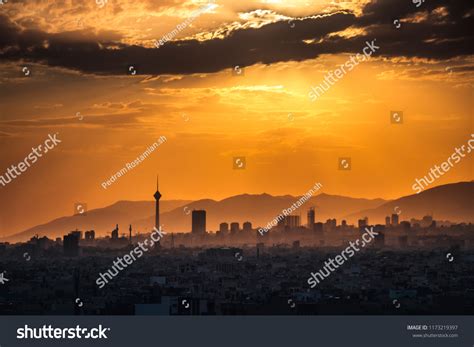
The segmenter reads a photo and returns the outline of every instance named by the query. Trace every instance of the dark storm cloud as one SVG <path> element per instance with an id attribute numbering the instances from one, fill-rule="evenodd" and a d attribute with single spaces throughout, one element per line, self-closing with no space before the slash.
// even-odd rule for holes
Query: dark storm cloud
<path id="1" fill-rule="evenodd" d="M 329 53 L 360 52 L 366 41 L 377 39 L 376 43 L 380 48 L 379 54 L 386 56 L 400 56 L 436 59 L 446 59 L 474 53 L 473 18 L 473 3 L 469 0 L 425 2 L 418 8 L 411 1 L 383 0 L 367 4 L 361 16 L 341 12 L 326 16 L 297 20 L 290 26 L 288 22 L 277 22 L 257 28 L 237 29 L 225 38 L 203 41 L 191 40 L 167 43 L 158 49 L 135 46 L 118 45 L 119 49 L 106 49 L 120 37 L 109 33 L 107 40 L 85 36 L 79 41 L 65 34 L 49 34 L 37 31 L 22 31 L 5 17 L 0 18 L 0 48 L 3 58 L 14 60 L 23 59 L 95 74 L 126 74 L 130 65 L 134 66 L 138 74 L 182 74 L 215 72 L 236 66 L 248 66 L 258 63 L 268 64 L 287 61 L 301 61 Z M 337 35 L 327 36 L 351 27 L 365 29 L 366 34 L 346 39 Z M 395 29 L 393 21 L 413 16 L 418 13 L 426 15 L 427 20 L 416 23 L 403 22 L 401 29 Z M 445 11 L 434 11 L 444 6 Z M 439 12 L 448 12 L 444 18 Z M 315 40 L 311 44 L 302 40 Z"/>
<path id="2" fill-rule="evenodd" d="M 451 20 L 460 20 L 468 12 L 473 9 L 473 2 L 469 0 L 457 0 L 425 1 L 418 7 L 410 0 L 384 0 L 382 1 L 374 1 L 366 5 L 363 10 L 363 14 L 360 19 L 359 23 L 372 24 L 384 24 L 389 22 L 392 23 L 396 19 L 400 19 L 408 16 L 413 13 L 425 11 L 432 12 L 435 8 L 446 7 L 448 10 L 449 16 Z"/>

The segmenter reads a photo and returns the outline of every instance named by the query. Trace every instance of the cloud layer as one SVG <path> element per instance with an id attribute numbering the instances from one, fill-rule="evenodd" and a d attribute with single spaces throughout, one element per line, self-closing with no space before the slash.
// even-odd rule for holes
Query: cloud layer
<path id="1" fill-rule="evenodd" d="M 216 72 L 237 66 L 249 66 L 259 63 L 270 64 L 279 62 L 312 60 L 322 54 L 359 53 L 366 41 L 377 39 L 377 43 L 381 48 L 378 54 L 389 57 L 413 57 L 433 59 L 446 59 L 474 54 L 474 37 L 471 29 L 474 25 L 474 2 L 466 0 L 446 0 L 422 3 L 419 8 L 410 1 L 380 0 L 367 4 L 360 15 L 344 11 L 295 19 L 291 22 L 280 20 L 255 28 L 236 28 L 228 32 L 225 37 L 203 40 L 191 39 L 168 42 L 159 49 L 136 45 L 126 45 L 119 33 L 88 30 L 59 33 L 51 33 L 37 29 L 23 29 L 18 22 L 14 22 L 5 15 L 0 16 L 0 57 L 12 61 L 28 61 L 100 75 L 123 75 L 129 73 L 128 67 L 132 64 L 139 74 L 152 75 L 206 73 Z M 343 35 L 342 31 L 352 31 L 356 35 Z M 402 26 L 397 29 L 394 20 L 399 20 Z"/>

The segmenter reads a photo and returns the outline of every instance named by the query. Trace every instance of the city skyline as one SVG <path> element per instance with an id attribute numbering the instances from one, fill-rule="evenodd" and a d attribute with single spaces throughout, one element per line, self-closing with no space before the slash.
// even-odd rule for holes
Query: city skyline
<path id="1" fill-rule="evenodd" d="M 177 208 L 165 211 L 165 218 L 168 230 L 175 232 L 189 232 L 198 235 L 211 231 L 222 231 L 224 223 L 234 233 L 240 229 L 240 223 L 247 230 L 252 229 L 252 224 L 257 228 L 263 228 L 262 235 L 271 228 L 282 222 L 291 228 L 306 225 L 313 225 L 312 230 L 316 224 L 321 228 L 322 222 L 330 223 L 336 226 L 338 221 L 343 226 L 357 225 L 362 226 L 368 225 L 368 215 L 373 224 L 398 225 L 400 216 L 409 222 L 429 215 L 444 223 L 472 222 L 472 208 L 469 202 L 474 186 L 474 182 L 462 182 L 431 189 L 424 194 L 405 197 L 392 201 L 362 199 L 365 203 L 360 206 L 360 199 L 353 199 L 322 194 L 311 197 L 323 186 L 316 183 L 317 190 L 302 196 L 298 199 L 290 196 L 274 197 L 264 194 L 254 196 L 247 194 L 226 199 L 220 202 L 228 204 L 233 199 L 237 200 L 231 205 L 227 205 L 226 210 L 242 208 L 244 212 L 249 208 L 247 199 L 258 199 L 250 203 L 257 206 L 266 205 L 267 213 L 263 215 L 243 213 L 239 217 L 223 214 L 221 208 L 209 205 L 211 218 L 210 227 L 207 228 L 207 209 L 200 205 L 198 201 L 185 204 L 177 202 Z M 87 211 L 75 212 L 73 217 L 69 217 L 71 223 L 69 229 L 85 228 L 90 229 L 99 236 L 104 234 L 104 226 L 108 223 L 115 224 L 115 220 L 109 218 L 113 216 L 105 208 L 104 213 L 109 217 L 99 228 L 96 222 L 87 219 Z M 153 224 L 149 225 L 143 224 L 143 219 L 138 225 L 138 230 L 145 232 L 153 228 L 157 231 L 161 226 L 160 200 L 162 196 L 159 190 L 159 183 L 157 175 L 154 209 Z M 32 234 L 49 235 L 54 229 L 58 232 L 57 227 L 49 227 L 47 223 L 41 231 L 34 228 L 22 236 L 23 240 Z M 129 225 L 130 239 L 132 226 L 140 217 L 125 213 L 125 220 L 118 210 L 121 222 Z M 458 214 L 455 218 L 449 216 L 445 205 L 448 201 Z M 112 239 L 118 239 L 118 223 L 112 233 Z M 319 203 L 317 198 L 336 199 L 331 202 Z M 276 205 L 268 199 L 280 200 L 285 199 L 283 204 Z M 437 205 L 426 205 L 426 201 L 432 200 L 438 201 Z M 183 228 L 183 224 L 177 228 L 176 219 L 189 226 Z M 14 233 L 7 238 L 13 240 L 21 236 Z M 415 202 L 417 212 L 410 207 L 411 201 Z M 366 220 L 365 225 L 361 225 L 361 218 Z M 141 216 L 146 216 L 146 212 L 140 210 Z M 378 217 L 372 213 L 379 209 Z M 98 210 L 89 210 L 89 213 L 97 213 Z M 308 222 L 304 224 L 305 214 Z M 210 203 L 207 198 L 203 202 Z M 346 208 L 346 216 L 342 213 Z M 356 213 L 348 214 L 351 210 Z"/>
<path id="2" fill-rule="evenodd" d="M 181 3 L 114 0 L 99 6 L 93 2 L 67 2 L 59 9 L 52 0 L 38 2 L 12 1 L 2 6 L 0 52 L 2 59 L 0 105 L 0 175 L 6 179 L 0 182 L 0 230 L 20 230 L 69 214 L 74 203 L 83 202 L 96 209 L 123 200 L 149 200 L 150 184 L 158 171 L 168 199 L 220 199 L 241 194 L 301 195 L 317 179 L 329 194 L 357 197 L 391 199 L 412 194 L 415 180 L 426 176 L 430 169 L 445 160 L 472 137 L 473 54 L 469 29 L 472 19 L 472 5 L 465 1 L 424 3 L 419 8 L 409 1 L 400 6 L 395 0 L 343 2 L 271 1 L 216 1 L 210 8 L 206 0 Z M 472 155 L 436 179 L 435 185 L 473 180 Z M 45 153 L 36 149 L 49 137 L 57 136 L 57 146 Z M 309 97 L 313 86 L 326 85 L 327 90 L 314 101 Z M 375 50 L 365 61 L 354 59 L 370 46 Z M 19 168 L 12 181 L 8 170 L 14 165 Z M 350 165 L 341 170 L 341 160 Z M 167 140 L 156 147 L 158 138 Z M 393 23 L 398 14 L 399 26 Z M 116 173 L 120 178 L 110 182 Z"/>

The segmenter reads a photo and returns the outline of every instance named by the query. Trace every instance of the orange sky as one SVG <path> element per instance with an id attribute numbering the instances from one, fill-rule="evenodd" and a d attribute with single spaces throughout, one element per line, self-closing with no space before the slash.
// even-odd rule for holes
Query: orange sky
<path id="1" fill-rule="evenodd" d="M 473 70 L 461 68 L 473 64 L 472 55 L 445 60 L 376 56 L 356 67 L 313 103 L 307 97 L 311 86 L 321 83 L 327 70 L 333 70 L 348 59 L 350 52 L 323 55 L 300 61 L 284 61 L 267 64 L 257 63 L 245 68 L 242 76 L 234 76 L 230 68 L 210 73 L 122 76 L 91 74 L 35 62 L 10 61 L 1 63 L 0 82 L 0 174 L 29 154 L 32 146 L 42 144 L 49 134 L 57 133 L 62 142 L 11 183 L 0 189 L 0 235 L 10 234 L 64 215 L 72 215 L 74 202 L 86 202 L 89 209 L 105 206 L 119 200 L 151 200 L 158 171 L 163 199 L 218 199 L 242 193 L 302 194 L 319 181 L 323 186 L 323 192 L 348 196 L 389 199 L 411 194 L 414 179 L 425 175 L 430 168 L 448 158 L 456 147 L 466 143 L 473 131 Z M 205 2 L 140 1 L 132 2 L 110 0 L 102 9 L 93 2 L 77 5 L 55 6 L 51 2 L 9 4 L 10 8 L 2 10 L 17 24 L 51 33 L 72 32 L 76 38 L 91 35 L 146 47 L 183 21 Z M 336 11 L 343 5 L 326 2 L 287 1 L 247 2 L 237 5 L 220 0 L 215 8 L 197 19 L 175 39 L 191 37 L 205 40 L 209 32 L 233 28 L 257 27 L 280 20 Z M 163 134 L 167 139 L 149 158 L 105 190 L 100 184 L 139 155 Z M 473 161 L 470 155 L 435 183 L 441 184 L 473 179 Z M 352 171 L 338 171 L 338 157 L 352 157 Z M 390 124 L 390 113 L 394 110 L 404 111 L 404 124 Z M 232 160 L 239 156 L 246 156 L 246 170 L 234 170 Z M 366 1 L 355 1 L 343 8 L 359 14 Z M 30 77 L 22 76 L 21 69 L 26 64 L 32 72 Z M 256 17 L 253 9 L 272 9 Z M 382 48 L 391 42 L 376 41 Z"/>

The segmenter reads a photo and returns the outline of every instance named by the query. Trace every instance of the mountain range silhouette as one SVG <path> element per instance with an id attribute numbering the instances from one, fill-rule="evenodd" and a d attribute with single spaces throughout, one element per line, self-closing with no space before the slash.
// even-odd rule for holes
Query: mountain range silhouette
<path id="1" fill-rule="evenodd" d="M 311 207 L 315 207 L 316 222 L 324 222 L 330 218 L 336 218 L 339 225 L 343 218 L 349 223 L 356 223 L 357 219 L 368 216 L 370 224 L 384 223 L 384 218 L 400 210 L 400 220 L 420 219 L 426 215 L 433 215 L 434 219 L 470 223 L 474 222 L 474 181 L 442 185 L 411 195 L 392 200 L 355 198 L 322 193 L 309 199 L 296 213 L 300 215 L 302 225 L 306 224 L 306 212 Z M 233 196 L 219 201 L 208 199 L 194 201 L 182 200 L 160 200 L 161 216 L 161 224 L 166 232 L 189 232 L 191 228 L 191 212 L 194 208 L 207 210 L 207 230 L 217 231 L 220 222 L 251 222 L 254 228 L 265 225 L 285 209 L 292 205 L 300 197 L 291 195 L 275 196 L 265 194 L 245 194 Z M 59 237 L 75 229 L 84 230 L 94 229 L 98 237 L 108 235 L 117 223 L 120 227 L 119 234 L 127 232 L 130 223 L 133 227 L 134 232 L 146 233 L 152 230 L 154 223 L 154 201 L 118 201 L 112 205 L 87 211 L 84 215 L 65 216 L 3 238 L 1 241 L 13 242 L 24 241 L 36 235 L 52 238 Z"/>

